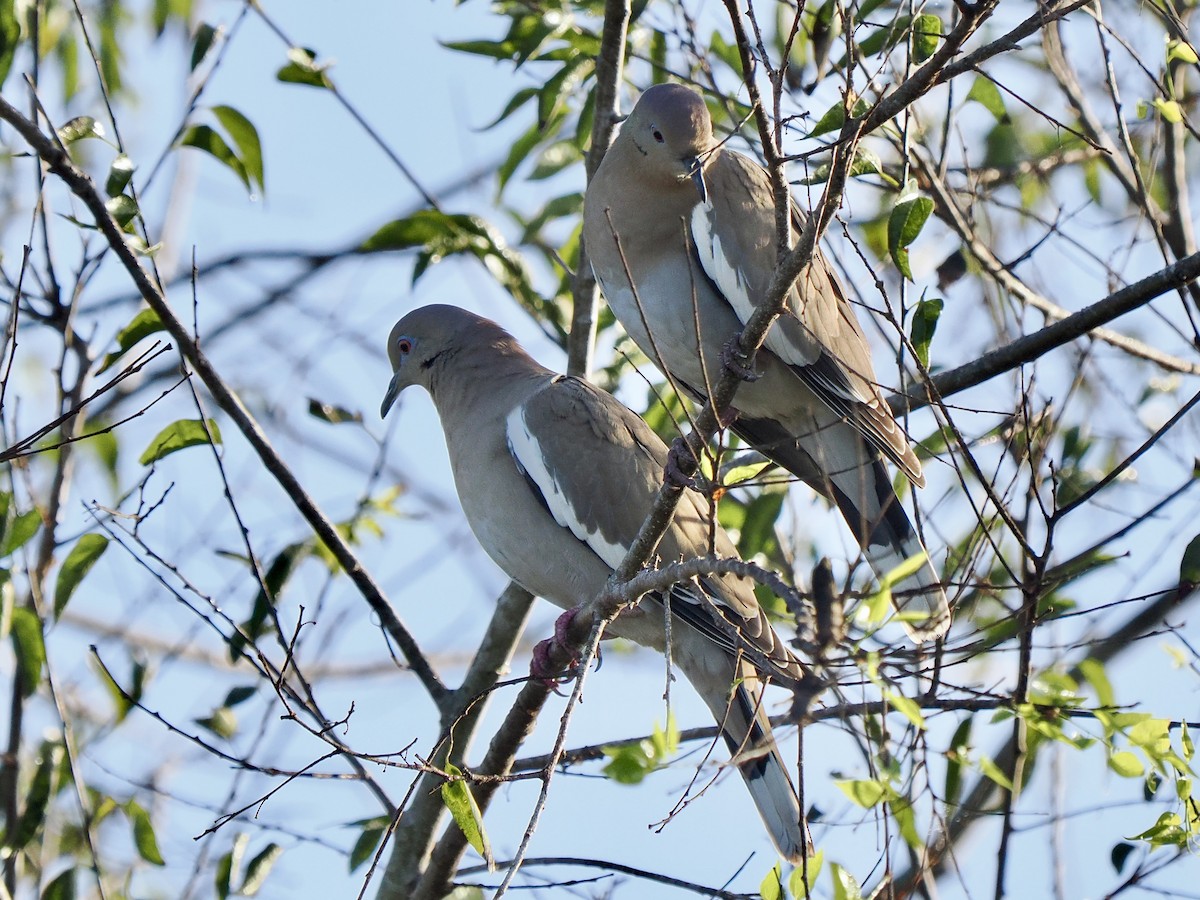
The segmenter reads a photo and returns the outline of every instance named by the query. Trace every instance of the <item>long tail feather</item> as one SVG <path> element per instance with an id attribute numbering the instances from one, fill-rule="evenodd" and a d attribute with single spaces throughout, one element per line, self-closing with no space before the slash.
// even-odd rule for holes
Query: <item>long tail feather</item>
<path id="1" fill-rule="evenodd" d="M 802 819 L 797 795 L 773 735 L 770 723 L 761 703 L 761 683 L 750 664 L 741 663 L 740 680 L 731 693 L 728 686 L 721 690 L 716 680 L 705 679 L 695 685 L 722 728 L 722 736 L 775 845 L 783 858 L 795 863 L 813 854 L 812 843 Z"/>
<path id="2" fill-rule="evenodd" d="M 897 611 L 908 614 L 902 621 L 911 640 L 920 643 L 940 637 L 950 628 L 951 616 L 948 600 L 925 550 L 894 491 L 884 462 L 848 424 L 836 420 L 792 429 L 768 419 L 738 419 L 733 429 L 775 462 L 836 503 L 877 576 L 886 576 L 910 558 L 922 553 L 927 559 L 916 571 L 891 587 Z"/>

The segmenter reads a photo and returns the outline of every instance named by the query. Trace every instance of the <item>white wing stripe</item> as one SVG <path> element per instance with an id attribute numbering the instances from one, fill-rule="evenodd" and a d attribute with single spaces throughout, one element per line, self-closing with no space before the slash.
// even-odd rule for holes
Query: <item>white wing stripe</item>
<path id="1" fill-rule="evenodd" d="M 691 219 L 692 236 L 703 268 L 710 278 L 714 281 L 741 321 L 745 323 L 753 313 L 755 305 L 751 300 L 740 272 L 729 260 L 713 227 L 711 201 L 695 205 Z"/>
<path id="2" fill-rule="evenodd" d="M 747 281 L 740 270 L 726 254 L 714 227 L 711 202 L 696 204 L 691 217 L 692 235 L 702 267 L 715 284 L 743 324 L 752 316 L 757 304 L 749 295 Z M 809 367 L 814 360 L 807 358 L 803 348 L 795 346 L 780 327 L 775 327 L 768 334 L 764 345 L 785 362 L 791 366 Z M 846 386 L 831 384 L 826 378 L 821 380 L 832 397 L 844 397 L 851 401 L 870 403 L 870 399 L 862 396 L 850 385 L 848 394 Z"/>
<path id="3" fill-rule="evenodd" d="M 625 556 L 628 548 L 608 541 L 598 530 L 592 532 L 582 523 L 547 464 L 540 443 L 527 426 L 523 403 L 512 410 L 506 421 L 506 439 L 510 452 L 519 466 L 538 487 L 556 522 L 562 527 L 569 529 L 574 536 L 584 543 L 606 563 L 613 568 L 617 568 Z"/>

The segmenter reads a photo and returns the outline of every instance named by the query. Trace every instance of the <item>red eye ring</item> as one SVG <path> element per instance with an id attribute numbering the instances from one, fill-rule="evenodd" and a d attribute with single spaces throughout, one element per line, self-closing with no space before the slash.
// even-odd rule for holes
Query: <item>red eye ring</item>
<path id="1" fill-rule="evenodd" d="M 403 354 L 407 354 L 411 352 L 412 348 L 412 343 L 410 339 L 406 338 L 402 338 L 397 341 L 396 347 L 399 352 Z"/>

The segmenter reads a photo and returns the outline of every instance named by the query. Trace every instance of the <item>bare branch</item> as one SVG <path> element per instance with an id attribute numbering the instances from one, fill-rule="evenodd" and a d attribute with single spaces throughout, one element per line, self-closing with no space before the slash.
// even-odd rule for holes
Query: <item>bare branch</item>
<path id="1" fill-rule="evenodd" d="M 0 118 L 12 125 L 54 174 L 58 176 L 92 213 L 97 226 L 104 235 L 146 302 L 156 312 L 184 356 L 194 368 L 218 404 L 235 423 L 269 471 L 341 565 L 404 654 L 410 666 L 435 701 L 441 701 L 447 690 L 424 656 L 415 639 L 401 621 L 380 589 L 336 527 L 320 509 L 273 447 L 257 422 L 195 343 L 186 326 L 176 315 L 158 289 L 141 267 L 89 176 L 76 167 L 65 152 L 6 100 L 0 97 Z"/>

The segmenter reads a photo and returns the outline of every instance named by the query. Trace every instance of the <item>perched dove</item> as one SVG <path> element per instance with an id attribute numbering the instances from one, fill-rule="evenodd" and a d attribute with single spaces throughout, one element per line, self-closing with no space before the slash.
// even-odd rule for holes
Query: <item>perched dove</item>
<path id="1" fill-rule="evenodd" d="M 669 450 L 641 419 L 608 394 L 582 380 L 557 374 L 535 362 L 507 332 L 491 321 L 452 306 L 433 305 L 410 312 L 392 329 L 387 346 L 394 372 L 380 411 L 385 415 L 403 389 L 414 384 L 427 388 L 441 418 L 456 486 L 468 522 L 484 549 L 511 578 L 533 593 L 569 610 L 599 595 L 632 542 L 655 497 Z M 801 677 L 801 667 L 758 606 L 749 580 L 733 575 L 708 575 L 670 588 L 672 662 L 700 694 L 721 727 L 723 737 L 780 854 L 793 862 L 803 857 L 807 841 L 796 794 L 762 706 L 762 689 L 768 676 Z M 673 523 L 658 549 L 664 561 L 695 558 L 713 551 L 722 559 L 737 556 L 731 540 L 710 518 L 707 499 L 690 489 L 684 493 Z M 665 644 L 664 596 L 652 594 L 614 621 L 608 632 L 662 652 Z M 760 672 L 743 658 L 740 648 L 752 647 L 773 663 L 774 672 Z"/>
<path id="2" fill-rule="evenodd" d="M 777 250 L 773 197 L 768 173 L 753 160 L 719 146 L 713 135 L 709 112 L 700 94 L 681 84 L 661 84 L 645 90 L 587 188 L 583 232 L 592 267 L 613 312 L 639 347 L 693 398 L 704 401 L 726 365 L 737 369 L 730 343 L 766 295 L 776 267 Z M 893 489 L 883 460 L 890 460 L 917 486 L 925 485 L 920 464 L 879 392 L 866 340 L 836 276 L 818 253 L 796 283 L 756 360 L 757 373 L 748 373 L 736 396 L 733 432 L 836 504 L 878 575 L 885 575 L 913 556 L 925 557 L 917 571 L 891 588 L 911 638 L 919 642 L 942 636 L 950 626 L 950 605 L 921 543 Z M 793 234 L 800 232 L 805 218 L 793 201 L 791 212 Z"/>

